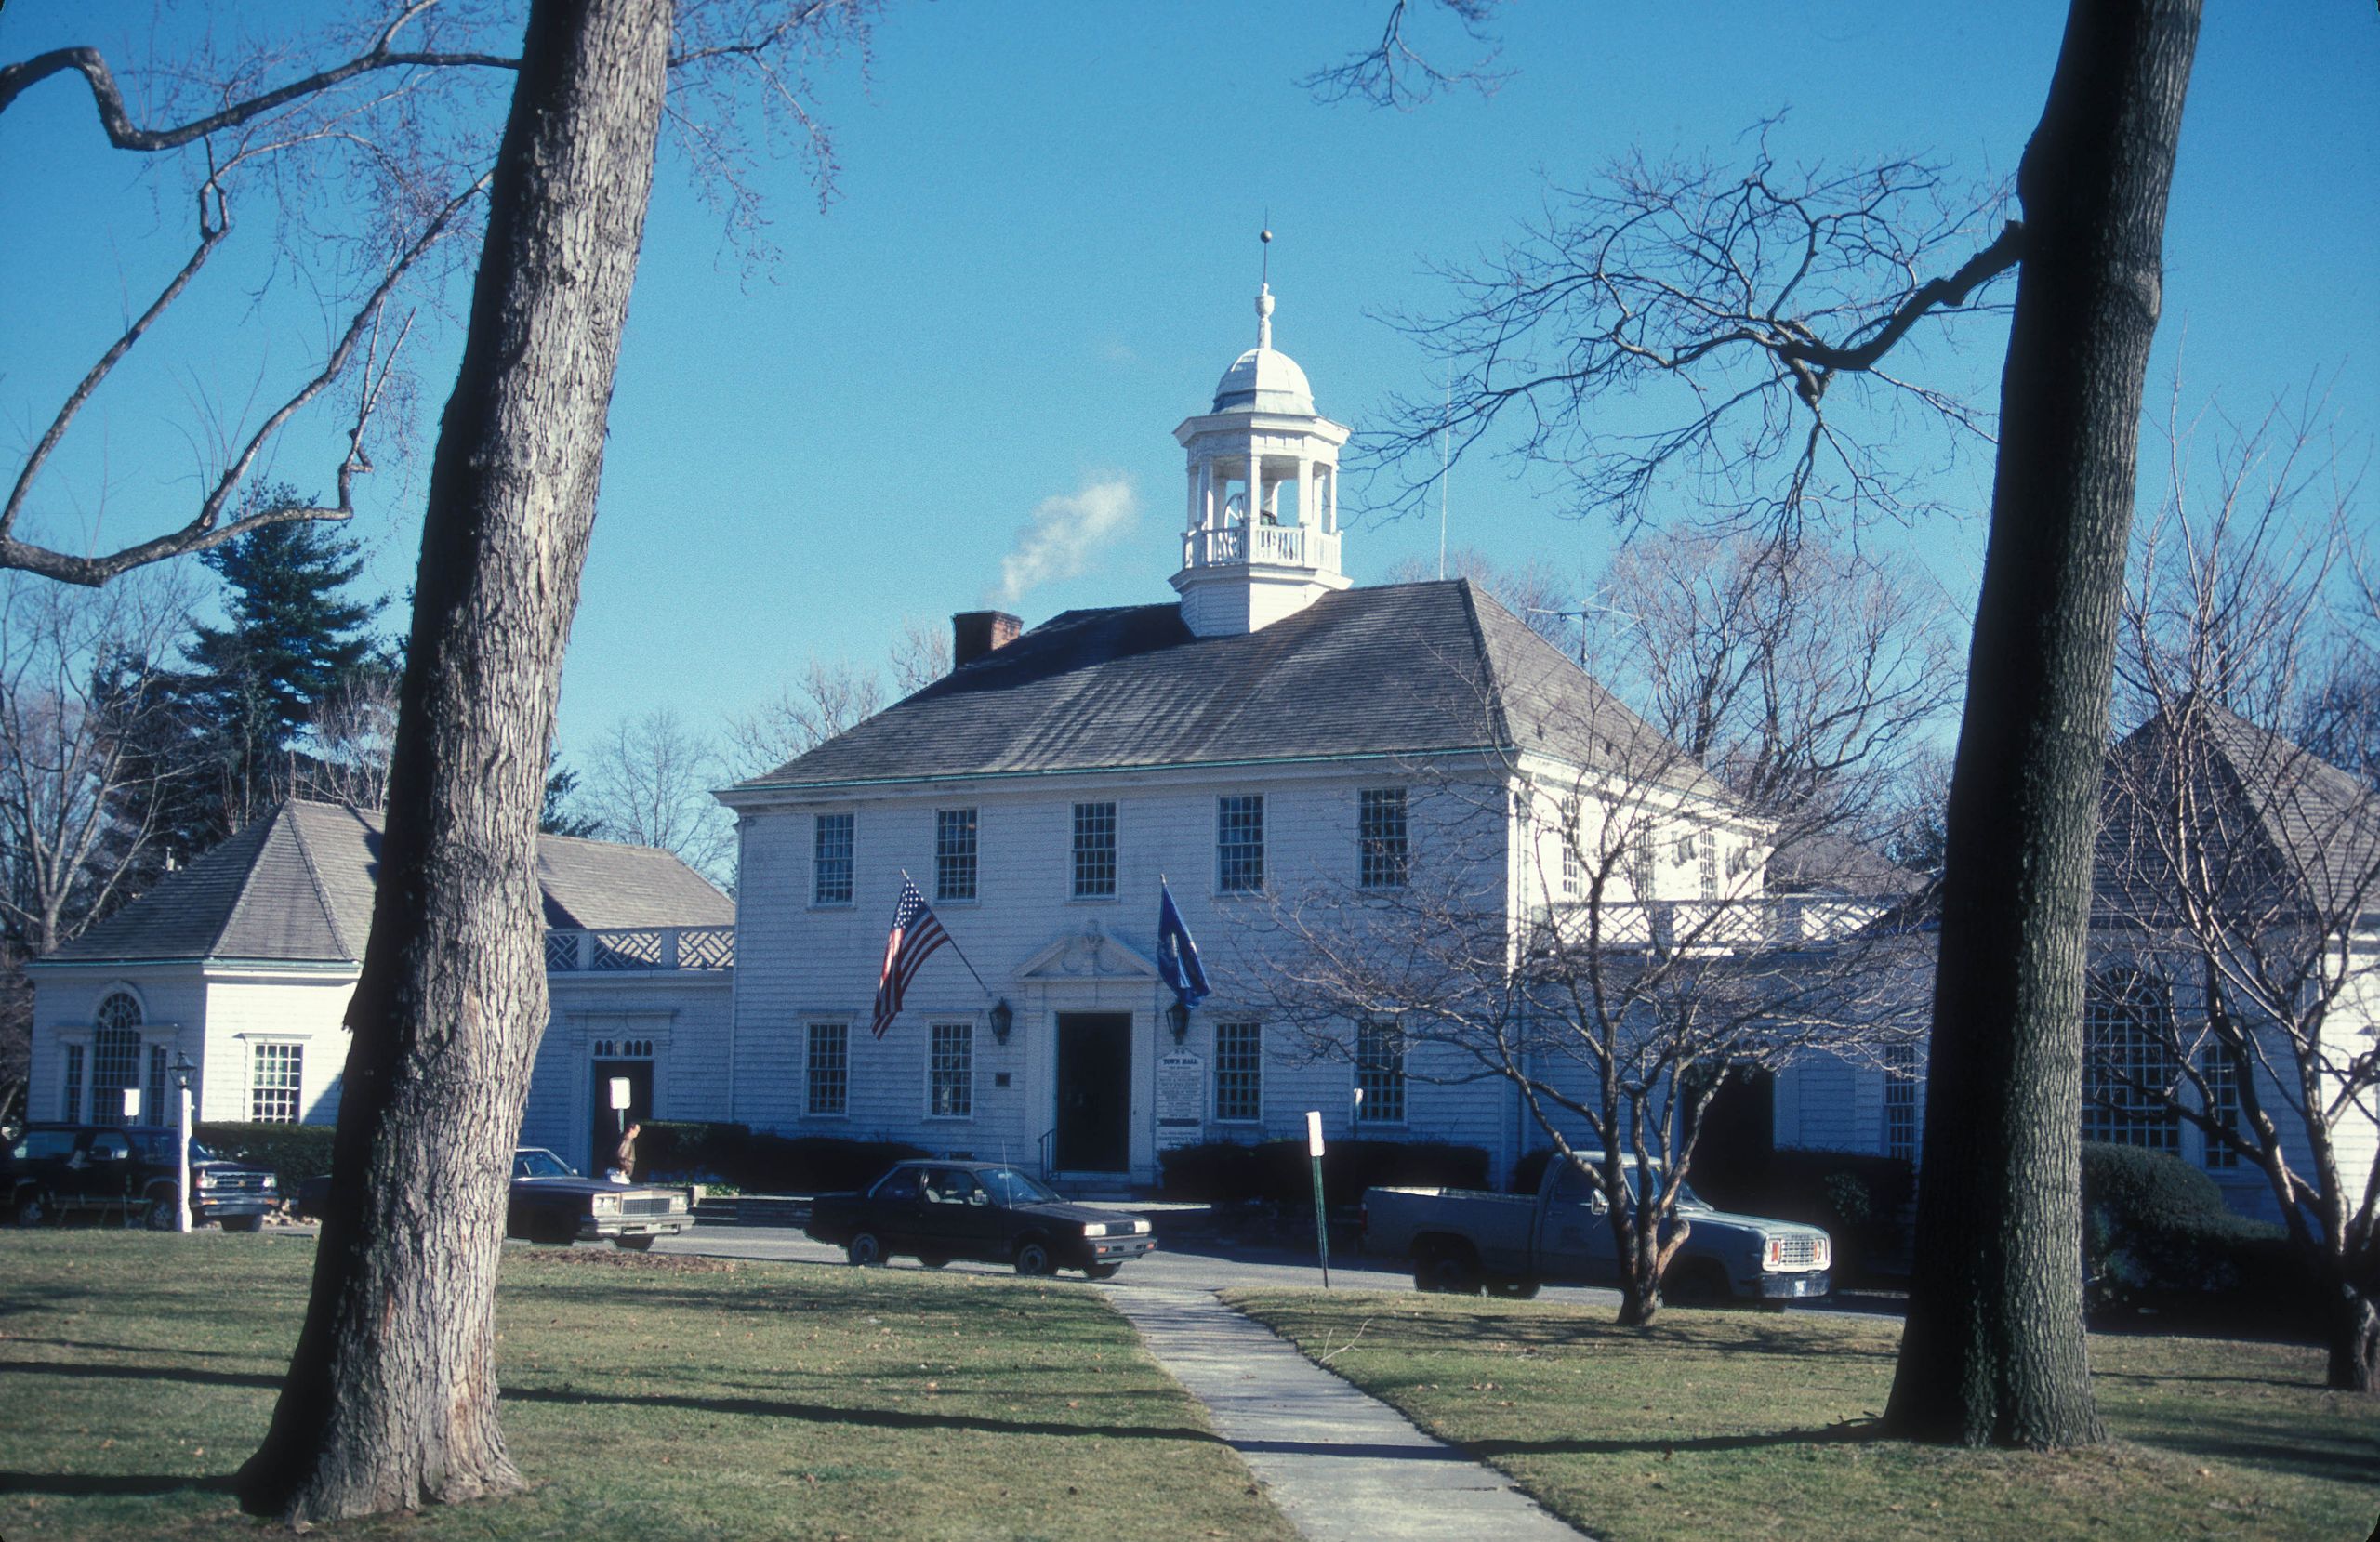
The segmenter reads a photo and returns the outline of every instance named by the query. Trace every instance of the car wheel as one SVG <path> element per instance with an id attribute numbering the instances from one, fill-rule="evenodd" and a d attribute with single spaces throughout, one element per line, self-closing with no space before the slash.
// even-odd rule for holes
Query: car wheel
<path id="1" fill-rule="evenodd" d="M 873 1232 L 862 1232 L 853 1236 L 846 1247 L 847 1259 L 852 1265 L 864 1268 L 877 1267 L 884 1263 L 886 1255 L 880 1239 Z"/>
<path id="2" fill-rule="evenodd" d="M 178 1229 L 180 1204 L 178 1191 L 168 1187 L 150 1190 L 146 1197 L 147 1206 L 143 1219 L 146 1228 L 152 1231 L 173 1232 Z"/>
<path id="3" fill-rule="evenodd" d="M 534 1218 L 527 1228 L 527 1234 L 533 1242 L 545 1245 L 572 1246 L 577 1239 L 578 1229 L 575 1216 Z"/>
<path id="4" fill-rule="evenodd" d="M 1121 1264 L 1113 1262 L 1089 1265 L 1085 1270 L 1086 1276 L 1094 1281 L 1103 1281 L 1115 1277 L 1120 1270 Z"/>
<path id="5" fill-rule="evenodd" d="M 1716 1263 L 1707 1260 L 1696 1260 L 1672 1272 L 1663 1284 L 1662 1295 L 1672 1304 L 1688 1307 L 1714 1307 L 1729 1301 L 1731 1293 L 1726 1274 Z"/>
<path id="6" fill-rule="evenodd" d="M 613 1240 L 616 1248 L 640 1252 L 649 1251 L 655 1238 L 651 1234 L 615 1236 Z"/>
<path id="7" fill-rule="evenodd" d="M 252 1233 L 260 1232 L 263 1226 L 264 1217 L 256 1215 L 227 1217 L 221 1221 L 222 1229 L 228 1232 L 238 1232 Z"/>
<path id="8" fill-rule="evenodd" d="M 1475 1257 L 1467 1246 L 1456 1245 L 1418 1252 L 1415 1259 L 1416 1289 L 1427 1292 L 1474 1295 L 1480 1290 L 1480 1273 Z"/>
<path id="9" fill-rule="evenodd" d="M 919 1261 L 923 1267 L 932 1270 L 945 1269 L 952 1260 L 948 1256 L 936 1254 L 919 1256 Z"/>
<path id="10" fill-rule="evenodd" d="M 1017 1245 L 1013 1258 L 1015 1271 L 1019 1275 L 1033 1276 L 1047 1276 L 1052 1274 L 1055 1267 L 1047 1245 L 1039 1239 L 1027 1239 Z"/>
<path id="11" fill-rule="evenodd" d="M 57 1213 L 47 1195 L 37 1190 L 27 1189 L 19 1193 L 13 1205 L 15 1222 L 18 1226 L 30 1228 L 56 1221 Z"/>

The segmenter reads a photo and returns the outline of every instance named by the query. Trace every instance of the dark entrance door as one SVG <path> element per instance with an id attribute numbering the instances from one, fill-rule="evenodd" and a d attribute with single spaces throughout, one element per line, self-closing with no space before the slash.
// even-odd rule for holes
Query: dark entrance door
<path id="1" fill-rule="evenodd" d="M 612 1165 L 625 1124 L 649 1122 L 653 1114 L 653 1062 L 648 1060 L 597 1060 L 592 1062 L 591 1134 L 586 1175 L 600 1178 Z M 611 1107 L 611 1082 L 614 1077 L 626 1077 L 629 1083 L 629 1104 L 624 1114 Z"/>
<path id="2" fill-rule="evenodd" d="M 1130 1167 L 1130 1051 L 1131 1016 L 1124 1013 L 1060 1014 L 1057 1019 L 1056 1113 L 1051 1163 L 1057 1170 L 1078 1172 L 1123 1172 Z"/>
<path id="3" fill-rule="evenodd" d="M 1775 1078 L 1769 1071 L 1748 1066 L 1735 1066 L 1706 1109 L 1689 1175 L 1689 1183 L 1705 1197 L 1726 1208 L 1730 1203 L 1742 1206 L 1761 1193 L 1774 1156 Z"/>

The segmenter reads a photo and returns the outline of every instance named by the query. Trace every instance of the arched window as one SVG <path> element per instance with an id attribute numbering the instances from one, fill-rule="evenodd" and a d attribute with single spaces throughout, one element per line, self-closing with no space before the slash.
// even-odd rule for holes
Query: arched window
<path id="1" fill-rule="evenodd" d="M 142 1013 L 137 998 L 120 990 L 103 998 L 95 1015 L 91 1119 L 95 1125 L 119 1125 L 125 1123 L 123 1089 L 141 1086 L 140 1062 Z"/>
<path id="2" fill-rule="evenodd" d="M 2136 1146 L 2179 1154 L 2181 1116 L 2169 1099 L 2178 1070 L 2171 1046 L 2172 1002 L 2165 982 L 2139 970 L 2123 969 L 2093 976 L 2088 982 L 2085 1013 L 2082 1139 Z"/>

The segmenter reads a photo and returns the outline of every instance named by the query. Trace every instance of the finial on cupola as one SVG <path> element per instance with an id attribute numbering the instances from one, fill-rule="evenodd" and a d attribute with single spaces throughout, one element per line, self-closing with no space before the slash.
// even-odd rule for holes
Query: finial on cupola
<path id="1" fill-rule="evenodd" d="M 1276 305 L 1269 290 L 1269 246 L 1275 237 L 1269 228 L 1260 229 L 1262 261 L 1260 293 L 1255 303 L 1259 323 L 1257 348 L 1268 350 L 1271 347 L 1271 317 Z"/>

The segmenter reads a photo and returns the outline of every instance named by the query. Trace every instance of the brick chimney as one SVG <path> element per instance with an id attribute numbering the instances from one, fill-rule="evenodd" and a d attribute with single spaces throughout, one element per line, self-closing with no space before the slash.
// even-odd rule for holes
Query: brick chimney
<path id="1" fill-rule="evenodd" d="M 953 614 L 953 669 L 961 667 L 1013 641 L 1023 630 L 1019 616 L 998 611 L 978 611 Z"/>

